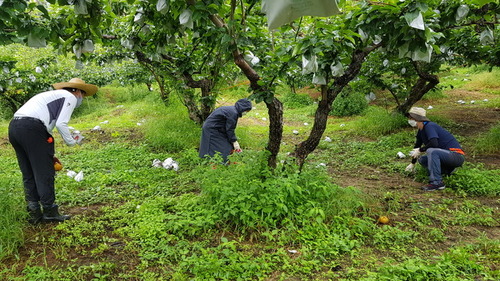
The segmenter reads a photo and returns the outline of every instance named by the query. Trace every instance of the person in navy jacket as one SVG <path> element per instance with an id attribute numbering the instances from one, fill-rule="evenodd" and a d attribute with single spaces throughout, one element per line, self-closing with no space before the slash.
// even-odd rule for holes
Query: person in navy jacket
<path id="1" fill-rule="evenodd" d="M 233 152 L 231 151 L 242 152 L 236 136 L 235 131 L 238 119 L 252 109 L 252 104 L 250 100 L 246 99 L 241 99 L 236 102 L 234 106 L 223 106 L 216 109 L 207 117 L 202 127 L 202 135 L 200 144 L 199 155 L 202 159 L 207 156 L 212 157 L 218 152 L 223 157 L 224 161 L 227 161 L 227 157 Z"/>
<path id="2" fill-rule="evenodd" d="M 18 162 L 22 175 L 30 223 L 36 224 L 42 221 L 65 221 L 71 216 L 59 214 L 58 207 L 55 203 L 55 193 L 54 184 L 55 172 L 54 163 L 59 161 L 55 156 L 54 141 L 52 130 L 56 127 L 64 142 L 69 146 L 73 146 L 82 140 L 73 138 L 68 127 L 68 123 L 75 108 L 81 105 L 83 97 L 94 95 L 98 89 L 96 85 L 88 84 L 78 78 L 74 78 L 67 82 L 53 84 L 54 90 L 43 92 L 34 96 L 15 112 L 14 116 L 9 125 L 9 140 L 15 150 Z"/>
<path id="3" fill-rule="evenodd" d="M 429 184 L 422 187 L 423 190 L 428 191 L 441 190 L 445 188 L 445 184 L 442 178 L 443 174 L 451 174 L 455 168 L 462 166 L 465 160 L 464 153 L 460 144 L 452 134 L 427 118 L 425 109 L 418 107 L 412 107 L 407 114 L 409 124 L 413 127 L 418 128 L 416 136 L 416 141 L 411 156 L 428 170 L 429 178 Z M 413 162 L 405 169 L 408 171 L 414 169 Z M 425 153 L 426 155 L 420 156 Z"/>

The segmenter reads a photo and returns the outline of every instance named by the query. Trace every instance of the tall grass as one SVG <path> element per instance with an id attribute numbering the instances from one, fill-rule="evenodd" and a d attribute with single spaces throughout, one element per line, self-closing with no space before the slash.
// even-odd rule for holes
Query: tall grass
<path id="1" fill-rule="evenodd" d="M 399 129 L 407 126 L 407 119 L 403 115 L 391 112 L 388 111 L 382 108 L 372 106 L 372 107 L 367 108 L 366 112 L 364 116 L 352 122 L 351 131 L 354 134 L 372 138 L 381 136 L 385 135 L 389 133 L 395 132 Z"/>
<path id="2" fill-rule="evenodd" d="M 286 222 L 297 225 L 308 224 L 311 220 L 321 222 L 333 220 L 337 216 L 353 216 L 361 213 L 365 205 L 363 195 L 355 189 L 343 189 L 329 182 L 326 172 L 320 169 L 310 169 L 298 174 L 298 168 L 293 165 L 286 164 L 275 171 L 270 170 L 265 159 L 265 153 L 255 153 L 247 152 L 242 155 L 235 155 L 230 157 L 231 165 L 227 166 L 214 164 L 211 169 L 201 168 L 198 176 L 202 190 L 203 197 L 207 204 L 207 208 L 213 211 L 226 224 L 246 231 L 256 229 L 266 229 L 276 227 Z"/>
<path id="3" fill-rule="evenodd" d="M 163 106 L 162 107 L 150 105 L 151 110 L 156 110 L 155 115 L 150 118 L 145 125 L 145 137 L 149 145 L 156 149 L 165 150 L 171 152 L 179 152 L 183 150 L 195 147 L 198 147 L 201 134 L 201 127 L 189 119 L 186 109 L 180 102 L 175 99 L 173 99 L 171 104 L 167 107 Z"/>
<path id="4" fill-rule="evenodd" d="M 125 87 L 117 86 L 108 86 L 100 88 L 99 93 L 102 97 L 106 99 L 110 103 L 129 103 L 143 100 L 152 98 L 153 100 L 160 95 L 155 92 L 149 91 L 146 85 L 142 85 L 129 86 Z"/>
<path id="5" fill-rule="evenodd" d="M 500 94 L 500 68 L 493 68 L 491 71 L 487 72 L 484 71 L 479 73 L 474 74 L 469 77 L 470 81 L 465 84 L 464 88 L 469 89 L 467 90 L 482 91 L 487 92 L 495 94 Z"/>
<path id="6" fill-rule="evenodd" d="M 500 123 L 496 124 L 498 125 L 493 126 L 490 130 L 483 134 L 478 137 L 474 143 L 474 151 L 477 151 L 479 153 L 491 154 L 498 153 L 500 152 Z"/>
<path id="7" fill-rule="evenodd" d="M 24 202 L 21 174 L 13 172 L 17 168 L 17 164 L 13 158 L 5 159 L 0 158 L 2 162 L 2 172 L 0 172 L 0 256 L 0 260 L 12 254 L 17 252 L 17 248 L 24 243 L 23 227 L 26 225 L 27 214 L 24 208 L 26 205 Z"/>

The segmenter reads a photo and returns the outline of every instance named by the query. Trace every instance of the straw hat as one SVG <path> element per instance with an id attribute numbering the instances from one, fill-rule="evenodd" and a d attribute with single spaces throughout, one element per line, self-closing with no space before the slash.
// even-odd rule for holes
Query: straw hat
<path id="1" fill-rule="evenodd" d="M 407 117 L 409 117 L 417 121 L 422 121 L 420 122 L 426 121 L 430 121 L 426 116 L 426 110 L 420 107 L 412 107 L 407 114 Z"/>
<path id="2" fill-rule="evenodd" d="M 77 78 L 73 78 L 68 82 L 62 82 L 53 84 L 54 89 L 73 88 L 79 89 L 85 91 L 86 94 L 83 96 L 91 96 L 95 94 L 99 88 L 95 85 L 91 84 L 87 84 L 81 79 Z"/>

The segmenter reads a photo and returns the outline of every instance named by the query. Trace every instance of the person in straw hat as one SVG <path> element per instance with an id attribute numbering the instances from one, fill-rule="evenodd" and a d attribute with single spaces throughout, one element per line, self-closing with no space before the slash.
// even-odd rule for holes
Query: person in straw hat
<path id="1" fill-rule="evenodd" d="M 69 219 L 69 215 L 61 215 L 55 202 L 54 178 L 55 174 L 54 162 L 59 161 L 54 156 L 55 151 L 52 130 L 56 127 L 62 138 L 68 146 L 73 146 L 81 141 L 73 138 L 68 127 L 68 123 L 75 108 L 81 105 L 83 97 L 94 95 L 98 89 L 97 85 L 88 84 L 78 78 L 73 78 L 68 82 L 64 82 L 53 84 L 54 90 L 43 92 L 35 95 L 16 111 L 9 125 L 9 140 L 15 150 L 18 161 L 22 174 L 29 218 L 29 223 L 36 224 L 42 221 L 63 221 Z"/>
<path id="2" fill-rule="evenodd" d="M 410 154 L 413 158 L 412 162 L 406 169 L 406 171 L 414 171 L 414 164 L 417 160 L 423 166 L 427 168 L 429 176 L 429 184 L 422 187 L 423 190 L 428 191 L 441 190 L 446 188 L 442 178 L 443 174 L 451 174 L 455 168 L 462 166 L 465 159 L 465 154 L 456 138 L 449 132 L 427 118 L 425 109 L 418 107 L 412 107 L 407 114 L 409 124 L 413 127 L 418 128 L 414 148 Z M 424 152 L 426 155 L 421 156 Z"/>

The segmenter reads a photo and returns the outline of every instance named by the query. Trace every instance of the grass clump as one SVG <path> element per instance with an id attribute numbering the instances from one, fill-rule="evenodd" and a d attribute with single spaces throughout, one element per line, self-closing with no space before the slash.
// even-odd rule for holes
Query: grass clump
<path id="1" fill-rule="evenodd" d="M 481 280 L 495 280 L 495 276 L 499 274 L 491 271 L 488 267 L 484 266 L 472 250 L 466 247 L 453 248 L 450 252 L 442 255 L 434 262 L 421 258 L 411 258 L 401 263 L 395 263 L 395 261 L 390 261 L 380 268 L 378 272 L 374 273 L 369 273 L 369 277 L 360 279 L 364 281 L 379 280 L 405 280 L 409 281 L 416 280 L 477 280 L 478 276 L 481 276 Z"/>
<path id="2" fill-rule="evenodd" d="M 500 195 L 500 170 L 487 170 L 483 168 L 483 165 L 474 165 L 469 163 L 465 163 L 463 168 L 458 169 L 457 172 L 446 180 L 447 186 L 469 195 L 478 196 L 496 196 Z"/>
<path id="3" fill-rule="evenodd" d="M 156 111 L 155 116 L 150 117 L 145 124 L 145 137 L 149 145 L 156 150 L 161 150 L 171 152 L 177 152 L 194 147 L 198 147 L 201 134 L 201 127 L 188 118 L 186 110 L 179 102 L 173 102 L 167 107 L 155 107 Z"/>
<path id="4" fill-rule="evenodd" d="M 280 99 L 283 103 L 286 108 L 291 109 L 296 109 L 306 107 L 314 103 L 313 102 L 312 98 L 307 94 L 294 93 L 289 91 L 282 95 Z"/>
<path id="5" fill-rule="evenodd" d="M 481 153 L 488 154 L 492 154 L 500 152 L 500 123 L 498 123 L 498 124 L 494 126 L 487 132 L 479 136 L 474 143 L 474 151 Z"/>
<path id="6" fill-rule="evenodd" d="M 490 71 L 483 71 L 474 74 L 469 77 L 469 81 L 466 83 L 464 87 L 469 90 L 477 91 L 481 91 L 494 94 L 500 94 L 500 68 L 494 68 Z"/>
<path id="7" fill-rule="evenodd" d="M 364 112 L 368 107 L 368 102 L 365 97 L 363 93 L 355 91 L 351 88 L 347 88 L 340 93 L 334 101 L 332 105 L 332 109 L 330 112 L 331 115 L 340 117 L 358 115 Z"/>
<path id="8" fill-rule="evenodd" d="M 3 167 L 0 171 L 0 202 L 0 260 L 13 254 L 17 253 L 17 248 L 21 246 L 24 242 L 23 228 L 27 223 L 27 213 L 25 209 L 24 196 L 22 184 L 22 178 L 21 173 L 17 171 L 18 167 L 12 147 L 12 152 L 6 153 L 2 152 L 0 159 Z"/>
<path id="9" fill-rule="evenodd" d="M 198 177 L 204 199 L 208 208 L 220 217 L 222 223 L 246 231 L 279 227 L 287 222 L 297 225 L 306 224 L 312 220 L 320 223 L 332 220 L 335 213 L 343 213 L 337 208 L 341 207 L 348 210 L 359 209 L 359 197 L 351 192 L 352 197 L 358 199 L 348 206 L 343 202 L 337 202 L 338 198 L 347 198 L 343 196 L 338 197 L 337 194 L 347 192 L 330 183 L 325 173 L 318 169 L 304 171 L 300 174 L 296 166 L 290 164 L 272 171 L 266 164 L 264 153 L 246 154 L 245 156 L 236 155 L 230 158 L 231 164 L 227 166 L 216 164 L 221 162 L 215 160 L 211 169 L 204 169 Z M 334 212 L 330 209 L 335 207 L 338 209 Z"/>
<path id="10" fill-rule="evenodd" d="M 400 114 L 396 114 L 379 107 L 368 107 L 364 115 L 360 118 L 352 122 L 350 127 L 353 134 L 372 138 L 382 136 L 394 132 L 399 129 L 403 127 L 407 126 L 407 118 Z"/>
<path id="11" fill-rule="evenodd" d="M 17 253 L 17 249 L 24 243 L 24 239 L 23 228 L 27 219 L 27 214 L 24 208 L 25 204 L 23 201 L 22 192 L 22 188 L 17 185 L 11 185 L 13 182 L 8 182 L 0 178 L 0 192 L 2 195 L 0 199 L 0 260 L 14 253 Z"/>

